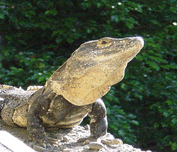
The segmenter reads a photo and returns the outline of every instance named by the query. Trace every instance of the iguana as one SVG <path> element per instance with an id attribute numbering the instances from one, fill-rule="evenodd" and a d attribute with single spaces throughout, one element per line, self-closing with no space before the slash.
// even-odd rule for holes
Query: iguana
<path id="1" fill-rule="evenodd" d="M 6 124 L 13 126 L 27 127 L 27 131 L 31 139 L 41 145 L 46 142 L 54 143 L 58 140 L 46 136 L 44 128 L 47 127 L 69 128 L 81 123 L 84 117 L 88 115 L 91 119 L 90 124 L 90 133 L 91 131 L 90 139 L 96 139 L 106 134 L 107 130 L 107 121 L 106 108 L 103 101 L 101 99 L 109 90 L 111 86 L 122 80 L 124 76 L 124 72 L 128 62 L 132 60 L 137 55 L 144 45 L 144 40 L 140 37 L 114 38 L 106 37 L 98 40 L 95 40 L 84 43 L 75 51 L 74 51 L 69 59 L 53 73 L 53 75 L 46 81 L 45 85 L 36 91 L 25 90 L 11 86 L 5 85 L 0 85 L 0 105 L 1 117 Z"/>

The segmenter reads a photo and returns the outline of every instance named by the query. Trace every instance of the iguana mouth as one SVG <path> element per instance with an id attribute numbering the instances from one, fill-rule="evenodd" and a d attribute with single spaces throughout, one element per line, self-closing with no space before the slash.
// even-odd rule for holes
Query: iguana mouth
<path id="1" fill-rule="evenodd" d="M 135 37 L 131 38 L 127 38 L 131 40 L 127 43 L 126 42 L 125 48 L 131 48 L 136 47 L 138 50 L 138 48 L 141 49 L 144 45 L 144 40 L 140 37 Z"/>
<path id="2" fill-rule="evenodd" d="M 142 45 L 143 48 L 144 45 L 144 41 L 142 37 L 139 36 L 135 37 L 139 40 Z"/>
<path id="3" fill-rule="evenodd" d="M 126 37 L 128 38 L 124 38 L 120 40 L 115 40 L 115 48 L 118 49 L 117 52 L 131 51 L 133 50 L 137 51 L 141 50 L 144 45 L 144 40 L 140 37 Z M 118 41 L 120 42 L 117 42 Z"/>
<path id="4" fill-rule="evenodd" d="M 121 51 L 124 52 L 126 55 L 126 59 L 128 62 L 132 60 L 140 51 L 143 47 L 144 45 L 144 39 L 143 41 L 142 37 L 134 37 L 130 38 L 127 39 L 130 39 L 128 43 L 126 43 L 123 50 Z"/>

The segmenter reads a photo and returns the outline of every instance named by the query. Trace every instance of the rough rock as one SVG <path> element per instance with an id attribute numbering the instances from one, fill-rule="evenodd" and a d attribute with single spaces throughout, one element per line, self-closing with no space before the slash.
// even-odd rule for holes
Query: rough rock
<path id="1" fill-rule="evenodd" d="M 72 129 L 61 129 L 57 130 L 57 129 L 54 130 L 50 129 L 46 131 L 49 136 L 52 137 L 59 137 L 62 141 L 56 145 L 52 146 L 48 144 L 46 145 L 46 149 L 42 148 L 37 145 L 33 146 L 33 148 L 34 148 L 41 152 L 41 151 L 46 152 L 94 152 L 92 151 L 101 152 L 152 152 L 150 151 L 143 151 L 130 145 L 123 143 L 121 139 L 118 139 L 114 138 L 112 134 L 108 133 L 104 136 L 93 142 L 87 142 L 86 141 L 84 145 L 83 142 L 76 142 L 81 138 L 89 137 L 90 133 L 88 129 L 84 129 L 86 128 L 81 126 L 77 126 Z M 4 124 L 0 118 L 0 130 L 5 130 L 12 134 L 25 143 L 31 147 L 30 142 L 27 137 L 27 132 L 25 128 L 14 127 L 10 127 Z"/>
<path id="2" fill-rule="evenodd" d="M 104 146 L 102 143 L 96 142 L 92 142 L 88 145 L 90 150 L 99 150 L 105 147 Z"/>

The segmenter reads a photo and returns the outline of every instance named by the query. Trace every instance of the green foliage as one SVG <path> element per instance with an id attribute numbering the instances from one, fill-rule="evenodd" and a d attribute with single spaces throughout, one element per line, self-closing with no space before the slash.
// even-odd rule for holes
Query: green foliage
<path id="1" fill-rule="evenodd" d="M 128 114 L 124 111 L 120 105 L 119 99 L 115 97 L 115 89 L 113 86 L 112 88 L 108 94 L 106 95 L 105 95 L 104 99 L 107 109 L 108 120 L 110 123 L 109 122 L 109 127 L 108 131 L 112 132 L 114 135 L 120 138 L 124 141 L 134 145 L 135 143 L 136 145 L 137 140 L 136 135 L 135 137 L 134 130 L 130 127 L 133 126 L 138 126 L 139 124 L 140 123 L 136 120 L 136 116 L 132 114 Z"/>
<path id="2" fill-rule="evenodd" d="M 139 35 L 144 37 L 145 43 L 145 47 L 134 60 L 129 63 L 124 80 L 113 87 L 111 91 L 104 97 L 107 106 L 109 123 L 109 131 L 115 134 L 115 136 L 120 137 L 126 142 L 139 145 L 141 148 L 156 150 L 163 152 L 173 151 L 177 150 L 177 94 L 177 50 L 177 13 L 176 9 L 177 3 L 175 0 L 167 0 L 145 1 L 135 0 L 131 1 L 125 0 L 116 1 L 116 0 L 107 1 L 107 0 L 96 1 L 80 0 L 76 1 L 70 0 L 66 1 L 62 0 L 58 1 L 51 0 L 25 1 L 11 1 L 8 0 L 0 2 L 0 34 L 2 38 L 2 45 L 0 53 L 0 83 L 26 87 L 29 85 L 38 84 L 43 85 L 47 79 L 70 55 L 83 42 L 93 39 L 97 39 L 105 36 L 118 37 L 122 37 Z"/>

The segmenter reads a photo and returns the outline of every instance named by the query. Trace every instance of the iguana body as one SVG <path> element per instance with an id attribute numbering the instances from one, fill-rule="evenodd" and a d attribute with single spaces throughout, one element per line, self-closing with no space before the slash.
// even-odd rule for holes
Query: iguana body
<path id="1" fill-rule="evenodd" d="M 122 80 L 124 76 L 124 71 L 128 62 L 132 60 L 140 51 L 144 44 L 143 39 L 139 37 L 130 37 L 121 39 L 107 38 L 103 38 L 99 40 L 90 41 L 85 43 L 80 46 L 62 66 L 57 69 L 54 73 L 47 81 L 44 87 L 36 91 L 26 91 L 10 86 L 0 85 L 0 108 L 2 109 L 1 114 L 2 119 L 8 124 L 13 126 L 14 125 L 22 127 L 27 127 L 28 132 L 30 137 L 40 143 L 50 140 L 45 134 L 44 127 L 50 127 L 69 128 L 81 123 L 84 117 L 88 115 L 91 119 L 90 123 L 91 131 L 91 138 L 98 138 L 106 133 L 107 127 L 106 109 L 104 103 L 100 98 L 108 92 L 111 86 Z"/>

